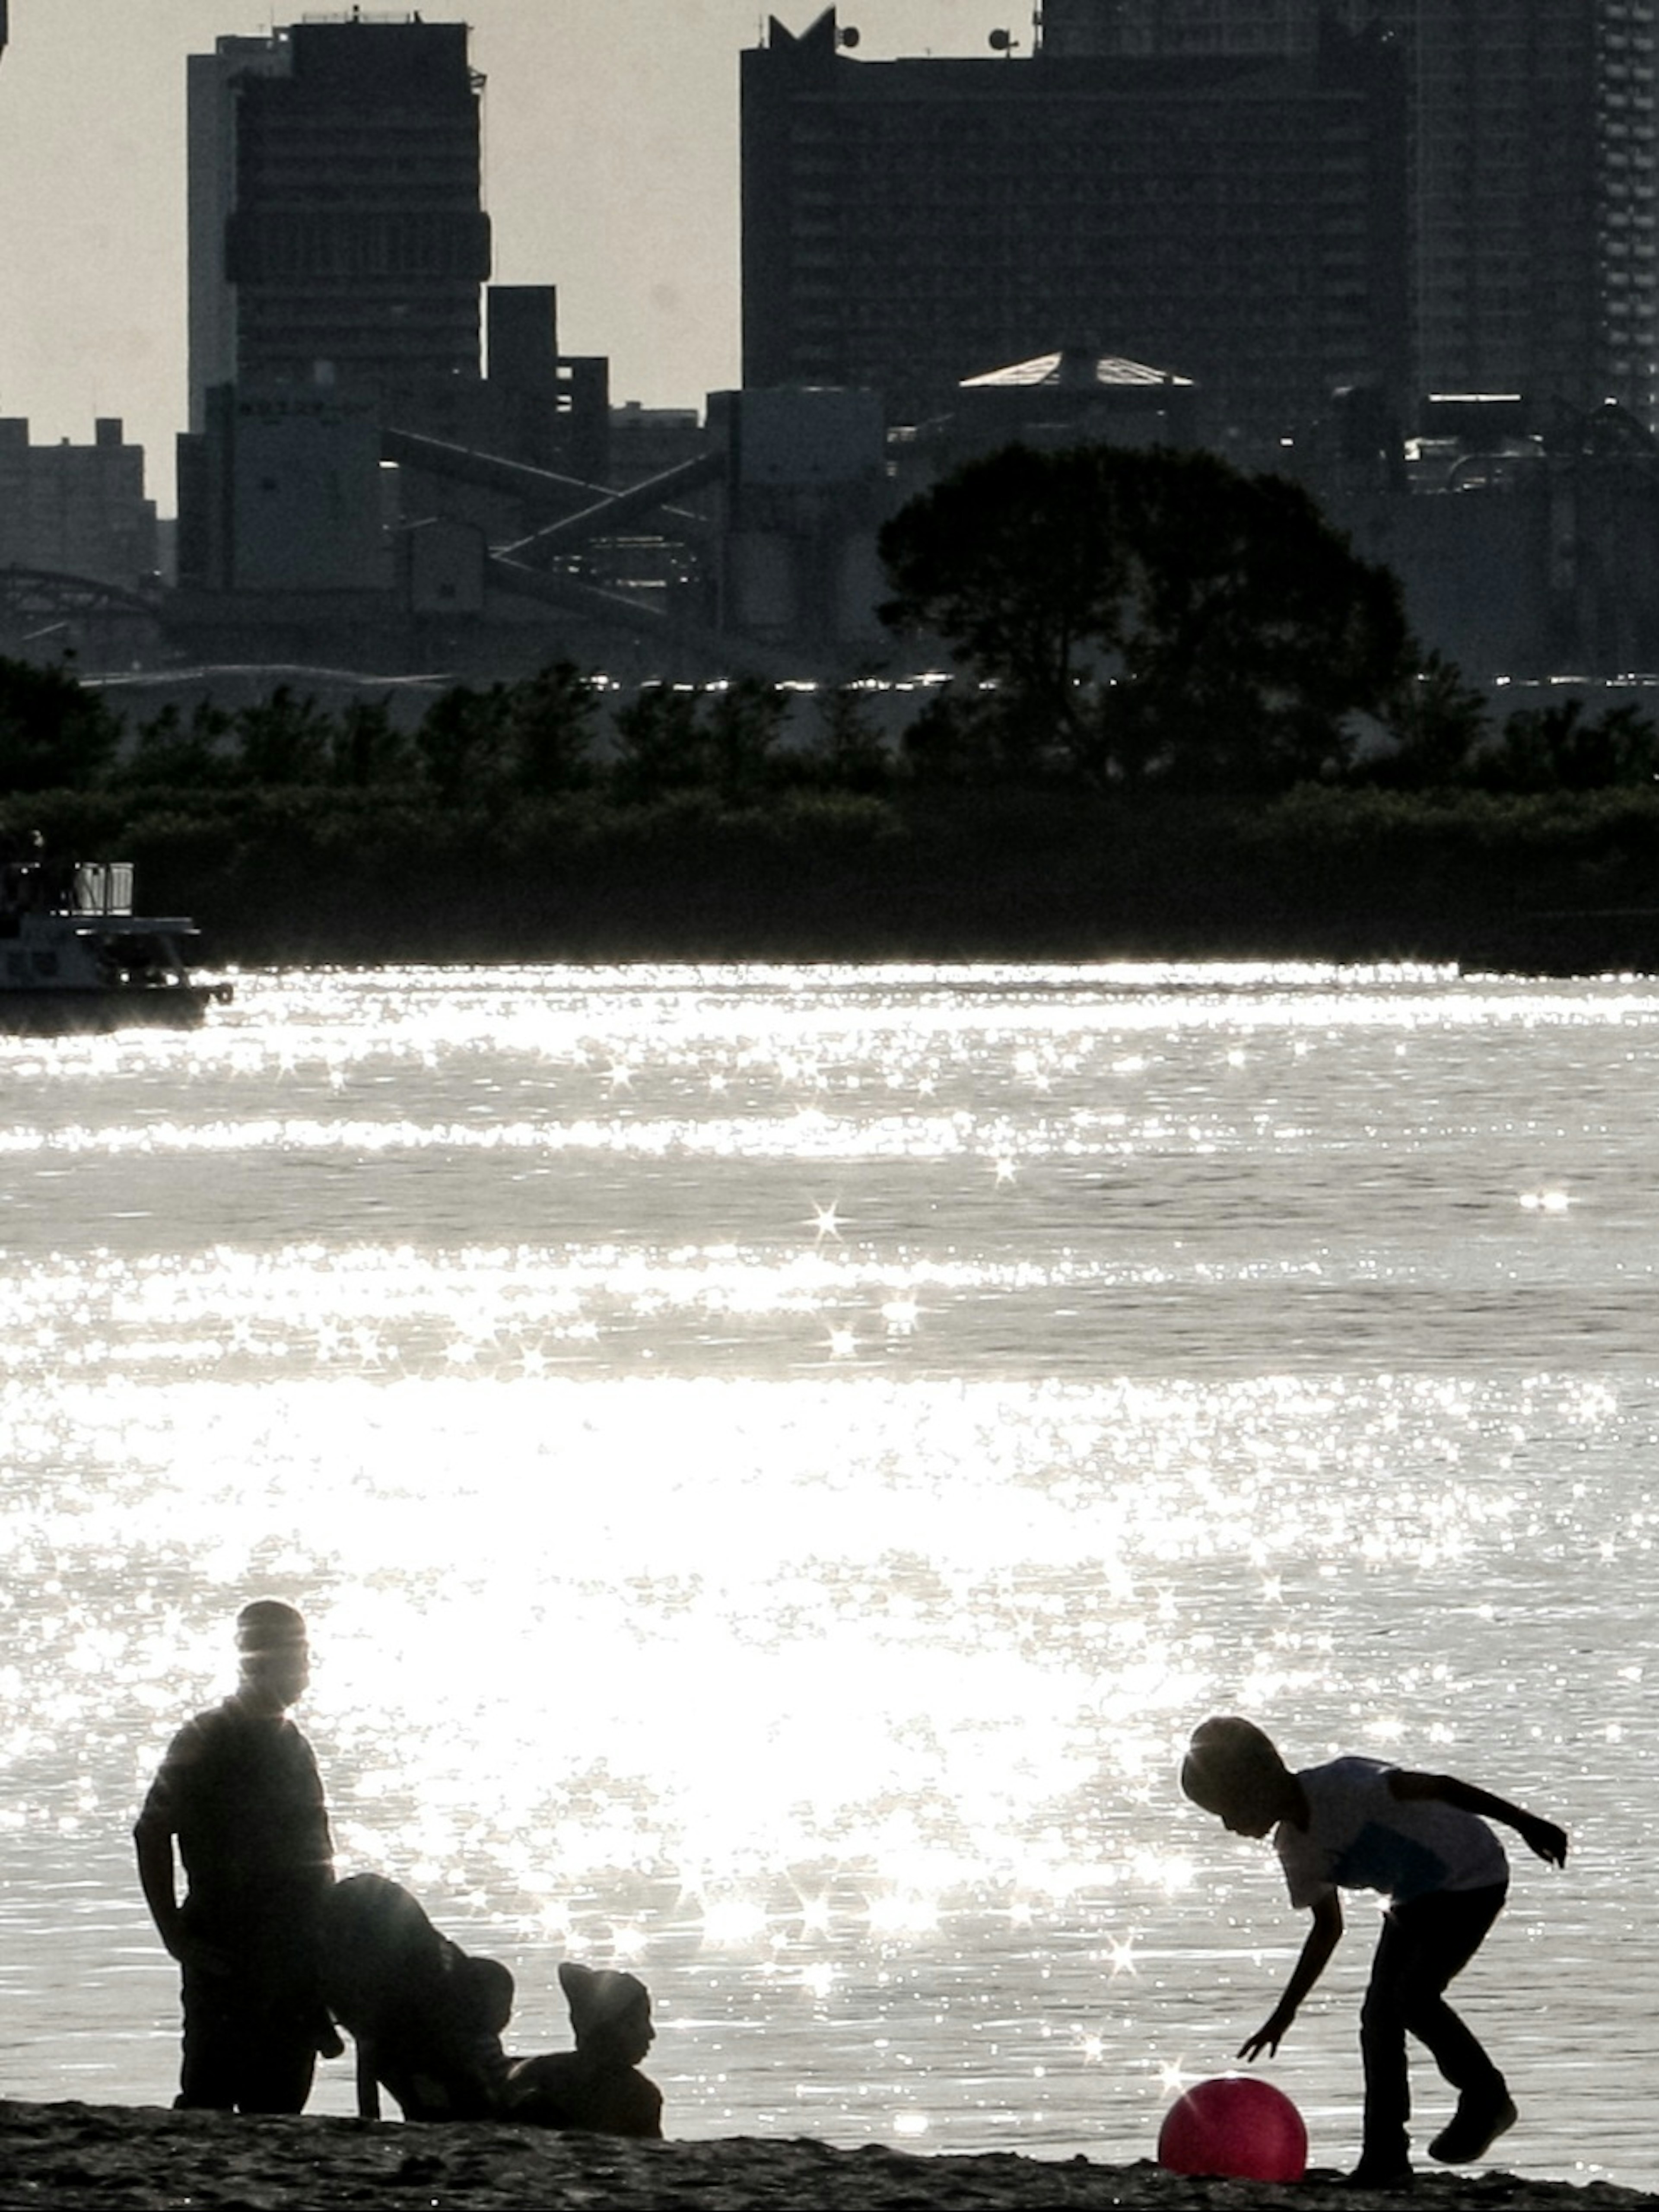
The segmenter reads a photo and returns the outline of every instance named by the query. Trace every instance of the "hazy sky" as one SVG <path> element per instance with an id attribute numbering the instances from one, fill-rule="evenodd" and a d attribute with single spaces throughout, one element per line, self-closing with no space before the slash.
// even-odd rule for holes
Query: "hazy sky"
<path id="1" fill-rule="evenodd" d="M 750 0 L 477 0 L 450 9 L 423 0 L 427 21 L 468 20 L 473 63 L 484 75 L 485 186 L 499 281 L 558 286 L 562 349 L 611 356 L 613 397 L 656 405 L 700 405 L 706 392 L 736 381 L 738 371 L 738 69 L 741 50 L 760 43 L 768 13 L 799 32 L 820 13 L 820 0 L 783 0 L 769 9 Z M 0 65 L 0 414 L 29 417 L 34 438 L 90 441 L 94 417 L 118 415 L 148 451 L 148 489 L 171 512 L 173 434 L 185 422 L 185 58 L 228 33 L 252 34 L 326 9 L 319 0 L 275 9 L 258 0 L 11 0 L 11 42 Z M 839 20 L 860 32 L 860 56 L 985 52 L 988 31 L 1003 25 L 1029 40 L 1029 0 L 843 0 Z"/>

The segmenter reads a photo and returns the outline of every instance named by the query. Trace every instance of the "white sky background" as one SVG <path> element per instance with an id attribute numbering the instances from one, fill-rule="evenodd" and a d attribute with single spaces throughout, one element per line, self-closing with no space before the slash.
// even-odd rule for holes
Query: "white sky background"
<path id="1" fill-rule="evenodd" d="M 471 0 L 450 8 L 424 1 L 427 21 L 468 20 L 474 66 L 484 72 L 485 198 L 494 222 L 495 279 L 558 286 L 562 349 L 611 356 L 612 399 L 700 408 L 706 394 L 738 380 L 738 56 L 759 42 L 768 12 L 799 33 L 821 12 L 815 0 Z M 173 435 L 186 420 L 185 59 L 223 35 L 255 33 L 327 9 L 325 0 L 273 8 L 259 0 L 11 0 L 11 41 L 0 64 L 0 415 L 27 416 L 34 440 L 91 441 L 94 417 L 116 415 L 147 451 L 147 489 L 172 512 Z M 842 0 L 840 22 L 860 29 L 861 58 L 927 52 L 985 54 L 988 31 L 1006 25 L 1029 48 L 1030 0 Z"/>

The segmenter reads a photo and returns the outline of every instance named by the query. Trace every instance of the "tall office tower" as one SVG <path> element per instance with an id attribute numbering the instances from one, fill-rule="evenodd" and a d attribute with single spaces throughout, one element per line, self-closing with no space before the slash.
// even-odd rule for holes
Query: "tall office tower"
<path id="1" fill-rule="evenodd" d="M 480 375 L 480 289 L 489 271 L 490 233 L 480 192 L 480 82 L 470 69 L 465 24 L 425 24 L 414 14 L 406 20 L 309 19 L 263 38 L 227 39 L 189 63 L 191 347 L 191 426 L 203 426 L 206 389 L 220 382 L 334 380 L 360 390 Z"/>
<path id="2" fill-rule="evenodd" d="M 226 274 L 226 240 L 231 212 L 236 204 L 237 126 L 240 87 L 247 76 L 287 74 L 293 57 L 286 37 L 222 37 L 212 54 L 190 56 L 186 64 L 187 172 L 188 367 L 191 430 L 198 434 L 204 428 L 207 391 L 234 382 L 238 374 L 237 293 Z"/>
<path id="3" fill-rule="evenodd" d="M 1651 0 L 1373 0 L 1376 18 L 1397 38 L 1407 58 L 1412 118 L 1413 323 L 1418 380 L 1425 391 L 1514 391 L 1588 410 L 1616 398 L 1650 428 L 1659 427 L 1656 361 L 1659 350 L 1659 146 L 1655 77 L 1659 9 Z"/>
<path id="4" fill-rule="evenodd" d="M 1383 40 L 1330 29 L 1314 51 L 1289 57 L 971 58 L 862 62 L 842 51 L 833 8 L 799 37 L 773 21 L 768 44 L 742 57 L 743 325 L 744 382 L 869 385 L 902 420 L 947 405 L 960 380 L 1075 343 L 1195 379 L 1208 434 L 1261 449 L 1324 408 L 1332 387 L 1371 380 L 1396 391 L 1405 371 L 1404 109 L 1399 58 Z"/>
<path id="5" fill-rule="evenodd" d="M 1045 0 L 1042 10 L 1042 51 L 1052 58 L 1080 56 L 1264 55 L 1314 52 L 1318 44 L 1320 15 L 1329 12 L 1328 0 Z"/>
<path id="6" fill-rule="evenodd" d="M 1413 382 L 1423 392 L 1515 392 L 1588 410 L 1616 398 L 1650 428 L 1659 428 L 1659 111 L 1655 110 L 1659 10 L 1652 0 L 1323 0 L 1324 9 L 1352 29 L 1371 24 L 1398 41 L 1408 81 Z M 1050 57 L 1304 52 L 1316 44 L 1321 0 L 1044 0 L 1043 52 Z"/>

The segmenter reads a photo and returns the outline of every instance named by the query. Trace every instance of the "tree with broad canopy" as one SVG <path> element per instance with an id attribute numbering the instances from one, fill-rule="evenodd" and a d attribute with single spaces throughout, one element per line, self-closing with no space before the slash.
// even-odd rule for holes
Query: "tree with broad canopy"
<path id="1" fill-rule="evenodd" d="M 1300 487 L 1275 477 L 1246 475 L 1210 453 L 1091 446 L 1042 452 L 1016 444 L 966 465 L 911 501 L 883 527 L 878 547 L 895 593 L 880 611 L 889 627 L 941 637 L 960 665 L 996 687 L 974 711 L 990 725 L 1000 766 L 1014 772 L 1058 764 L 1091 781 L 1273 789 L 1346 766 L 1353 744 L 1344 722 L 1352 710 L 1382 713 L 1412 658 L 1398 584 L 1388 570 L 1359 559 Z"/>

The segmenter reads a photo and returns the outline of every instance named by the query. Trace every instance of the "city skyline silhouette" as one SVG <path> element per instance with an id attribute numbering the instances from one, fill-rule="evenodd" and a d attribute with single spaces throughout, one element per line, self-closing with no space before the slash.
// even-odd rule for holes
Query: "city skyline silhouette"
<path id="1" fill-rule="evenodd" d="M 484 191 L 494 228 L 495 281 L 556 285 L 564 340 L 573 351 L 610 356 L 616 400 L 700 409 L 708 391 L 736 383 L 739 372 L 738 55 L 763 36 L 769 9 L 749 0 L 471 0 L 465 8 L 426 8 L 426 20 L 470 23 L 473 64 L 484 75 Z M 119 0 L 13 0 L 0 84 L 0 414 L 27 417 L 34 441 L 89 442 L 96 417 L 118 416 L 147 455 L 149 488 L 165 514 L 173 512 L 173 438 L 186 423 L 185 63 L 223 36 L 260 34 L 311 12 L 256 0 L 167 0 L 166 9 L 139 10 Z M 872 0 L 842 15 L 860 26 L 865 53 L 984 52 L 989 29 L 1011 23 L 1028 40 L 1030 6 L 996 0 Z M 792 27 L 804 27 L 819 12 L 816 0 L 775 9 Z M 409 9 L 368 9 L 401 21 Z"/>

